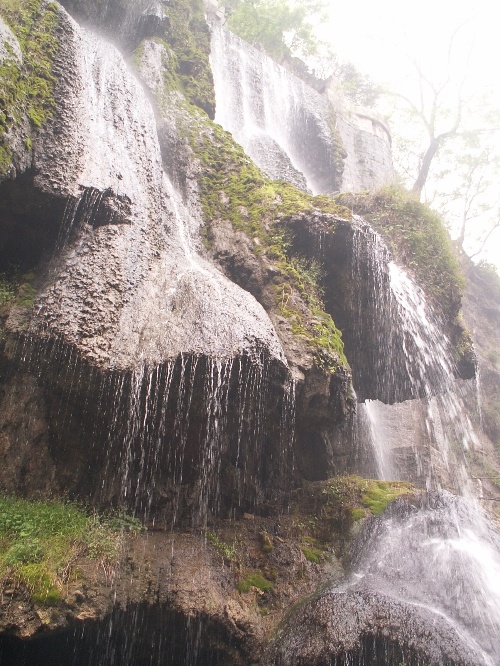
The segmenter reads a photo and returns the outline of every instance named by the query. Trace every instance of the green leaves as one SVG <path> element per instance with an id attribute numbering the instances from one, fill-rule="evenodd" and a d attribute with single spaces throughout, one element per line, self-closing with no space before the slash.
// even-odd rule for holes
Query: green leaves
<path id="1" fill-rule="evenodd" d="M 299 3 L 295 3 L 290 0 L 227 0 L 223 3 L 228 13 L 228 25 L 231 30 L 253 45 L 260 46 L 271 56 L 279 60 L 297 53 L 306 56 L 317 54 L 319 42 L 315 34 L 314 21 L 320 21 L 322 15 L 328 7 L 326 0 L 305 0 Z"/>

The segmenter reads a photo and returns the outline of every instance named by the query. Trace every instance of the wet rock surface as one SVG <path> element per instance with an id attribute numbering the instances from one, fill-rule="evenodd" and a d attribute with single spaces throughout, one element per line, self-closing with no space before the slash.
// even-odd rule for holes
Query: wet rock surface
<path id="1" fill-rule="evenodd" d="M 122 560 L 112 567 L 83 558 L 78 561 L 79 578 L 68 582 L 63 602 L 52 608 L 33 603 L 29 595 L 12 580 L 4 581 L 0 603 L 1 617 L 0 657 L 4 665 L 37 664 L 41 661 L 95 665 L 106 663 L 150 663 L 151 659 L 170 663 L 237 664 L 260 663 L 264 644 L 290 604 L 312 591 L 324 575 L 338 576 L 341 569 L 333 554 L 324 553 L 324 560 L 318 564 L 307 562 L 300 547 L 303 529 L 298 516 L 278 515 L 269 518 L 247 513 L 240 521 L 218 522 L 204 535 L 165 533 L 157 527 L 143 535 L 127 537 Z M 269 588 L 265 592 L 252 584 L 240 591 L 237 587 L 256 571 L 268 581 Z"/>
<path id="2" fill-rule="evenodd" d="M 59 13 L 53 115 L 37 130 L 23 117 L 8 135 L 13 160 L 0 185 L 0 268 L 18 267 L 11 294 L 0 308 L 2 330 L 0 368 L 0 485 L 6 491 L 33 497 L 54 495 L 82 498 L 97 507 L 124 506 L 148 522 L 149 533 L 127 538 L 121 559 L 112 566 L 80 557 L 78 577 L 68 579 L 62 602 L 52 607 L 34 603 L 28 590 L 7 575 L 3 579 L 0 622 L 0 660 L 6 664 L 72 663 L 77 664 L 288 664 L 465 665 L 483 663 L 481 652 L 466 644 L 446 618 L 394 593 L 383 566 L 371 574 L 378 584 L 331 588 L 343 573 L 351 540 L 359 532 L 380 547 L 385 524 L 372 519 L 363 508 L 340 497 L 334 512 L 328 504 L 333 489 L 322 481 L 332 475 L 372 469 L 366 461 L 373 453 L 357 451 L 351 372 L 339 355 L 321 355 L 302 323 L 319 324 L 318 313 L 299 290 L 276 280 L 279 267 L 262 249 L 258 236 L 244 232 L 222 216 L 207 222 L 200 198 L 203 166 L 193 151 L 190 131 L 215 132 L 206 117 L 186 104 L 187 82 L 179 83 L 179 55 L 167 44 L 173 25 L 165 14 L 175 3 L 67 0 Z M 342 330 L 359 400 L 404 401 L 438 394 L 427 365 L 420 377 L 413 362 L 419 346 L 410 342 L 402 354 L 401 332 L 390 326 L 397 307 L 388 305 L 390 255 L 363 219 L 347 220 L 313 207 L 280 218 L 276 227 L 298 257 L 321 262 L 321 299 Z M 378 128 L 343 123 L 339 137 L 325 99 L 275 67 L 273 75 L 290 94 L 299 89 L 304 104 L 286 125 L 294 135 L 294 150 L 307 145 L 301 164 L 276 140 L 257 131 L 252 148 L 270 162 L 263 168 L 303 189 L 332 192 L 343 186 L 372 187 L 389 176 L 388 145 Z M 403 417 L 409 442 L 398 444 L 397 471 L 424 485 L 431 466 L 442 484 L 461 483 L 464 471 L 434 433 L 424 433 L 433 406 L 422 402 L 397 411 L 392 423 Z M 134 58 L 141 84 L 116 48 L 74 21 L 113 36 L 126 54 L 141 45 Z M 268 642 L 292 606 L 327 583 L 331 586 L 288 617 L 266 653 Z M 0 22 L 0 59 L 19 52 L 10 31 Z M 412 513 L 416 500 L 388 517 L 395 522 Z M 204 59 L 186 54 L 181 66 L 195 70 Z M 266 67 L 262 54 L 249 50 L 255 72 Z M 380 151 L 380 160 L 361 164 L 363 153 Z M 199 106 L 213 116 L 213 105 L 204 96 Z M 352 560 L 350 566 L 359 566 L 364 540 Z M 295 311 L 282 313 L 292 295 Z M 467 613 L 459 617 L 465 626 L 473 622 Z M 252 216 L 242 199 L 240 214 Z M 277 221 L 266 220 L 266 234 Z"/>
<path id="3" fill-rule="evenodd" d="M 378 666 L 403 663 L 413 666 L 419 664 L 461 666 L 470 666 L 481 662 L 481 653 L 469 648 L 456 631 L 441 618 L 430 615 L 420 608 L 409 606 L 379 593 L 367 592 L 329 592 L 308 603 L 293 615 L 288 626 L 276 638 L 265 661 L 266 664 L 281 665 L 290 664 L 303 665 L 308 664 L 344 666 L 348 664 Z"/>
<path id="4" fill-rule="evenodd" d="M 498 535 L 478 510 L 463 500 L 445 492 L 395 500 L 384 516 L 366 521 L 351 553 L 349 577 L 296 608 L 272 642 L 265 663 L 278 664 L 410 664 L 461 664 L 496 663 L 499 651 L 497 621 L 493 608 L 497 602 L 496 591 L 491 598 L 482 586 L 484 573 L 475 552 L 479 534 L 483 540 L 481 548 L 490 549 L 490 556 L 498 549 Z"/>

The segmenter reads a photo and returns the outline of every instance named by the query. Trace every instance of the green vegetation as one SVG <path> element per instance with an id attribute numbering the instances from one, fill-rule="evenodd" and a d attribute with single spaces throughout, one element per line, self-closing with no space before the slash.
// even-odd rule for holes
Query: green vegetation
<path id="1" fill-rule="evenodd" d="M 291 231 L 286 225 L 287 218 L 319 210 L 345 219 L 350 217 L 349 211 L 325 196 L 314 197 L 283 181 L 272 181 L 266 178 L 228 133 L 218 126 L 198 118 L 195 131 L 190 131 L 191 145 L 203 166 L 200 178 L 201 196 L 206 224 L 205 243 L 210 246 L 210 225 L 216 220 L 229 220 L 234 228 L 243 232 L 253 240 L 254 252 L 274 264 L 276 269 L 273 283 L 275 306 L 280 314 L 290 320 L 293 334 L 305 337 L 315 349 L 315 360 L 319 366 L 333 373 L 341 366 L 347 367 L 341 336 L 330 315 L 324 311 L 319 283 L 321 268 L 318 264 L 291 254 Z"/>
<path id="2" fill-rule="evenodd" d="M 210 34 L 205 19 L 205 12 L 202 0 L 171 0 L 163 5 L 164 12 L 168 19 L 169 24 L 165 32 L 165 41 L 159 40 L 167 49 L 169 63 L 164 63 L 165 79 L 166 90 L 179 89 L 190 103 L 202 109 L 213 119 L 215 112 L 215 95 L 212 74 L 209 62 L 210 46 Z"/>
<path id="3" fill-rule="evenodd" d="M 402 495 L 410 493 L 413 489 L 410 483 L 402 482 L 371 481 L 364 481 L 364 491 L 361 500 L 362 504 L 374 515 L 381 515 L 393 500 Z"/>
<path id="4" fill-rule="evenodd" d="M 22 308 L 27 308 L 32 307 L 37 291 L 34 285 L 36 277 L 35 272 L 31 271 L 21 274 L 18 268 L 13 267 L 10 271 L 0 273 L 0 307 L 4 305 L 9 306 L 14 306 Z"/>
<path id="5" fill-rule="evenodd" d="M 226 560 L 231 561 L 237 561 L 238 557 L 236 545 L 235 543 L 229 544 L 220 539 L 215 533 L 211 532 L 207 532 L 206 537 L 209 542 Z"/>
<path id="6" fill-rule="evenodd" d="M 50 605 L 58 602 L 64 596 L 64 586 L 75 574 L 75 565 L 78 558 L 85 556 L 111 565 L 117 561 L 125 531 L 137 532 L 141 530 L 140 523 L 129 516 L 113 515 L 105 517 L 87 513 L 76 505 L 57 501 L 33 501 L 0 495 L 0 580 L 13 579 L 29 590 L 35 602 Z"/>
<path id="7" fill-rule="evenodd" d="M 288 0 L 224 0 L 221 4 L 225 5 L 228 16 L 227 24 L 230 29 L 251 44 L 261 46 L 271 57 L 281 60 L 286 57 L 291 57 L 297 52 L 306 56 L 318 53 L 320 43 L 315 34 L 315 30 L 311 19 L 320 20 L 328 6 L 326 0 L 303 0 L 299 3 L 293 3 Z"/>
<path id="8" fill-rule="evenodd" d="M 242 582 L 237 585 L 238 591 L 242 593 L 248 593 L 252 588 L 256 588 L 261 591 L 264 592 L 271 590 L 273 588 L 273 584 L 263 576 L 260 571 L 248 575 Z"/>
<path id="9" fill-rule="evenodd" d="M 351 510 L 352 519 L 354 523 L 362 519 L 366 516 L 366 512 L 363 508 L 356 507 Z"/>
<path id="10" fill-rule="evenodd" d="M 300 548 L 306 559 L 308 561 L 315 564 L 320 564 L 325 559 L 325 555 L 324 551 L 318 548 L 314 547 L 310 545 L 304 545 Z"/>
<path id="11" fill-rule="evenodd" d="M 328 481 L 323 492 L 336 500 L 343 506 L 348 506 L 352 520 L 362 518 L 361 511 L 365 512 L 359 507 L 360 503 L 374 515 L 381 515 L 392 501 L 401 495 L 411 493 L 415 490 L 412 484 L 406 482 L 384 481 L 365 479 L 356 475 L 336 477 Z"/>
<path id="12" fill-rule="evenodd" d="M 20 123 L 25 116 L 35 128 L 41 127 L 50 116 L 54 105 L 53 92 L 55 78 L 52 72 L 52 65 L 58 46 L 54 33 L 58 22 L 58 6 L 53 3 L 45 3 L 41 0 L 3 0 L 0 11 L 3 18 L 7 22 L 18 39 L 23 56 L 23 64 L 18 63 L 13 54 L 11 58 L 5 59 L 0 65 L 0 175 L 6 172 L 11 163 L 11 150 L 5 142 L 6 136 L 12 126 Z M 25 146 L 31 148 L 31 137 L 25 136 Z"/>
<path id="13" fill-rule="evenodd" d="M 11 277 L 5 273 L 0 273 L 0 307 L 10 302 L 15 298 L 17 286 L 16 280 Z"/>
<path id="14" fill-rule="evenodd" d="M 333 547 L 337 556 L 341 556 L 343 548 L 349 543 L 349 534 L 354 523 L 368 516 L 379 515 L 393 500 L 402 495 L 411 495 L 418 492 L 411 483 L 369 480 L 356 475 L 337 476 L 324 481 L 305 484 L 296 496 L 294 528 L 296 532 L 296 537 L 300 542 L 301 548 L 305 547 L 309 552 L 304 554 L 308 560 L 311 554 L 314 562 L 315 557 L 328 557 L 325 547 Z"/>
<path id="15" fill-rule="evenodd" d="M 464 282 L 450 239 L 439 215 L 420 202 L 414 194 L 394 186 L 387 186 L 375 193 L 368 193 L 340 195 L 337 200 L 354 211 L 365 216 L 387 241 L 396 258 L 404 265 L 414 272 L 420 284 L 443 313 L 456 317 L 460 306 L 460 297 Z"/>

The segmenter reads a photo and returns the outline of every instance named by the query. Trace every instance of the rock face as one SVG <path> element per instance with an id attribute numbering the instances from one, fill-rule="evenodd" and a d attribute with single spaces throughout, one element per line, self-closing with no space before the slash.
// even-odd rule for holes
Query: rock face
<path id="1" fill-rule="evenodd" d="M 158 467 L 159 447 L 163 449 L 166 432 L 175 431 L 177 401 L 169 390 L 186 391 L 202 414 L 208 409 L 214 417 L 221 399 L 224 403 L 221 423 L 230 400 L 243 418 L 258 390 L 265 392 L 268 379 L 287 384 L 286 362 L 281 345 L 264 310 L 249 293 L 236 286 L 199 256 L 189 236 L 198 224 L 199 210 L 188 210 L 164 173 L 153 110 L 138 82 L 131 75 L 118 51 L 81 28 L 61 10 L 59 14 L 59 48 L 54 66 L 58 81 L 54 93 L 57 105 L 53 117 L 34 140 L 31 171 L 23 173 L 20 161 L 16 179 L 2 183 L 2 210 L 10 221 L 3 244 L 3 256 L 37 270 L 31 292 L 38 291 L 34 305 L 14 304 L 5 325 L 12 336 L 6 350 L 13 367 L 25 366 L 46 389 L 46 433 L 51 442 L 53 464 L 46 469 L 46 487 L 58 468 L 60 489 L 94 491 L 101 483 L 87 485 L 93 467 L 90 442 L 85 441 L 92 431 L 99 432 L 104 449 L 120 448 L 118 465 L 126 477 L 133 458 L 143 456 L 143 448 L 154 447 L 150 464 Z M 72 405 L 66 425 L 77 439 L 77 463 L 72 471 L 64 466 L 53 426 L 61 409 L 61 390 Z M 253 397 L 243 395 L 237 376 L 245 365 L 257 368 Z M 154 436 L 139 424 L 151 408 L 167 420 Z M 126 454 L 123 448 L 121 421 L 138 423 Z M 24 237 L 36 236 L 47 222 L 42 246 L 32 240 L 26 249 L 19 245 L 19 227 Z M 211 427 L 202 421 L 197 423 L 208 446 L 213 446 Z M 2 480 L 8 488 L 19 487 L 19 480 L 7 477 Z M 9 421 L 7 431 L 16 432 L 18 427 Z M 179 446 L 184 447 L 186 435 L 179 435 Z M 24 488 L 36 482 L 25 476 Z M 12 440 L 6 447 L 15 455 Z M 26 204 L 27 192 L 34 204 Z M 102 396 L 96 403 L 91 394 Z M 252 404 L 260 418 L 264 415 Z"/>
<path id="2" fill-rule="evenodd" d="M 0 402 L 0 487 L 27 496 L 67 495 L 106 509 L 117 506 L 134 512 L 154 528 L 192 530 L 192 536 L 150 534 L 136 543 L 131 538 L 115 579 L 102 581 L 94 571 L 85 587 L 50 616 L 34 606 L 26 589 L 8 587 L 1 658 L 16 660 L 23 649 L 28 663 L 37 664 L 38 654 L 78 654 L 79 663 L 149 663 L 169 659 L 176 663 L 263 663 L 263 647 L 288 607 L 340 569 L 337 560 L 357 531 L 352 505 L 320 482 L 334 475 L 362 471 L 385 478 L 392 474 L 430 485 L 463 486 L 463 446 L 475 445 L 459 414 L 461 404 L 443 399 L 442 407 L 455 422 L 451 443 L 442 437 L 442 422 L 432 430 L 433 402 L 450 393 L 456 368 L 448 360 L 452 347 L 412 279 L 394 266 L 387 246 L 363 219 L 319 193 L 377 186 L 392 176 L 388 135 L 382 125 L 362 113 L 333 108 L 331 102 L 214 23 L 212 45 L 215 92 L 208 63 L 208 30 L 201 1 L 139 2 L 66 0 L 63 4 L 36 2 L 36 26 L 49 11 L 56 19 L 50 30 L 50 75 L 38 115 L 24 103 L 0 127 L 0 272 L 6 276 L 1 305 Z M 471 664 L 480 652 L 463 644 L 455 629 L 426 611 L 368 585 L 348 591 L 331 590 L 297 610 L 266 654 L 267 663 Z M 389 427 L 405 412 L 405 428 L 392 437 L 419 435 L 398 447 L 397 463 L 389 473 L 360 430 L 351 379 L 360 402 L 404 403 Z M 33 57 L 9 8 L 0 24 L 0 61 L 29 81 L 27 61 Z M 293 498 L 318 487 L 323 500 L 333 494 L 338 509 L 324 543 L 317 513 L 301 514 Z M 262 590 L 236 591 L 246 572 L 263 572 L 277 587 L 258 605 Z M 220 120 L 269 176 L 293 183 L 273 182 L 258 169 L 228 134 L 212 122 L 215 94 Z M 206 525 L 217 525 L 231 541 L 211 540 L 226 556 L 207 550 Z M 227 557 L 228 543 L 236 544 L 235 520 L 244 539 L 239 562 Z M 371 520 L 360 538 L 377 539 Z"/>
<path id="3" fill-rule="evenodd" d="M 53 62 L 55 107 L 50 119 L 19 152 L 15 130 L 11 136 L 15 167 L 1 185 L 2 213 L 6 220 L 2 251 L 4 260 L 20 264 L 25 272 L 18 295 L 4 315 L 7 335 L 4 362 L 6 387 L 11 373 L 26 373 L 37 399 L 37 435 L 19 443 L 21 436 L 34 430 L 14 408 L 15 393 L 6 388 L 4 420 L 6 462 L 2 483 L 8 490 L 48 492 L 55 489 L 106 504 L 120 503 L 171 522 L 182 519 L 205 520 L 208 511 L 229 510 L 236 495 L 240 507 L 250 509 L 261 499 L 277 496 L 293 478 L 295 446 L 306 461 L 309 439 L 322 442 L 327 469 L 333 469 L 328 441 L 349 410 L 349 371 L 341 367 L 338 376 L 315 367 L 307 345 L 286 354 L 272 322 L 258 301 L 200 255 L 201 206 L 196 192 L 200 168 L 176 125 L 182 115 L 178 94 L 166 99 L 156 87 L 167 73 L 169 51 L 154 42 L 144 42 L 142 64 L 150 90 L 163 103 L 158 127 L 148 96 L 126 66 L 118 50 L 77 25 L 63 10 L 58 10 L 58 49 Z M 296 445 L 294 394 L 299 395 L 297 422 L 304 435 Z M 315 400 L 323 417 L 316 427 L 308 411 Z M 35 469 L 29 464 L 36 447 L 39 466 Z M 329 472 L 318 462 L 322 478 Z"/>
<path id="4" fill-rule="evenodd" d="M 211 63 L 214 74 L 216 97 L 216 121 L 229 131 L 256 163 L 272 178 L 288 180 L 300 188 L 309 188 L 314 194 L 373 189 L 393 180 L 393 173 L 389 133 L 383 124 L 367 114 L 348 113 L 331 95 L 322 95 L 262 53 L 220 26 L 216 19 L 213 26 Z"/>
<path id="5" fill-rule="evenodd" d="M 498 616 L 492 609 L 497 601 L 485 599 L 481 581 L 484 574 L 473 552 L 476 536 L 472 536 L 471 527 L 475 525 L 475 535 L 482 533 L 484 546 L 494 553 L 499 536 L 487 525 L 479 512 L 467 505 L 466 501 L 444 494 L 424 496 L 410 504 L 401 499 L 394 502 L 384 517 L 365 524 L 367 532 L 359 540 L 352 567 L 352 573 L 345 583 L 323 593 L 297 608 L 285 627 L 273 640 L 266 664 L 399 664 L 460 664 L 495 663 L 498 658 Z M 476 625 L 476 613 L 481 614 L 481 621 Z M 484 648 L 494 661 L 488 661 Z M 454 521 L 449 521 L 450 510 Z M 461 543 L 455 548 L 455 539 Z"/>

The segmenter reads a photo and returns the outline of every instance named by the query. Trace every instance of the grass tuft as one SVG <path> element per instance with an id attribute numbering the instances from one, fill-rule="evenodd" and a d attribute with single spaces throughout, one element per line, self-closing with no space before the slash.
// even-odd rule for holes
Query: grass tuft
<path id="1" fill-rule="evenodd" d="M 137 532 L 142 529 L 140 523 L 131 517 L 118 514 L 100 516 L 94 513 L 90 514 L 75 504 L 58 501 L 34 501 L 8 496 L 0 496 L 0 581 L 11 577 L 29 590 L 34 601 L 50 605 L 63 598 L 64 586 L 72 576 L 76 560 L 80 557 L 88 557 L 111 565 L 117 562 L 122 544 L 124 531 Z"/>

